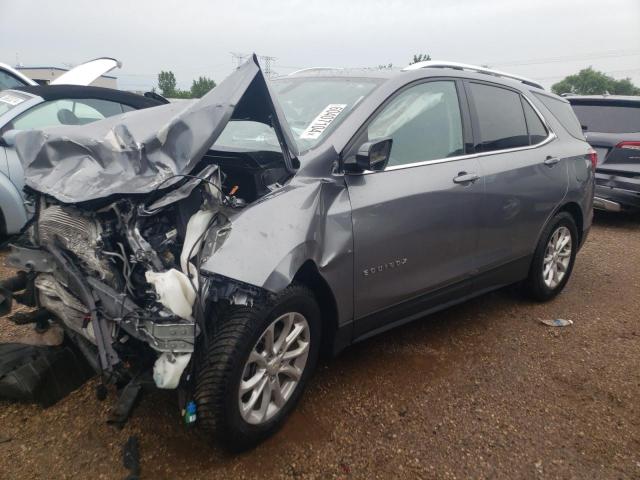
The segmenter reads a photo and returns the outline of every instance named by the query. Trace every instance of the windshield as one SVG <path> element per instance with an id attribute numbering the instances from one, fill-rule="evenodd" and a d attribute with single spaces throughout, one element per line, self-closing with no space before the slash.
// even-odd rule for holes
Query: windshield
<path id="1" fill-rule="evenodd" d="M 621 133 L 640 132 L 640 101 L 637 106 L 596 103 L 590 104 L 577 103 L 572 105 L 574 110 L 582 125 L 586 126 L 588 131 L 604 133 Z"/>
<path id="2" fill-rule="evenodd" d="M 273 81 L 272 85 L 300 151 L 305 151 L 319 143 L 323 138 L 346 118 L 349 112 L 383 80 L 374 78 L 338 78 L 304 77 L 302 78 L 286 78 Z M 232 120 L 227 126 L 214 145 L 253 151 L 281 151 L 275 132 L 272 127 L 258 122 L 242 120 Z"/>
<path id="3" fill-rule="evenodd" d="M 0 116 L 4 114 L 21 103 L 29 99 L 31 97 L 19 93 L 14 91 L 0 91 Z"/>

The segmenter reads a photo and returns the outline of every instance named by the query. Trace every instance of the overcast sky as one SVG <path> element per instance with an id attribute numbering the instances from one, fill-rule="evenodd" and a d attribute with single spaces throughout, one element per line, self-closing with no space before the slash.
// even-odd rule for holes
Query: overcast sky
<path id="1" fill-rule="evenodd" d="M 280 1 L 240 0 L 217 1 L 195 0 L 90 0 L 76 1 L 0 0 L 0 62 L 30 66 L 64 66 L 100 56 L 114 56 L 123 62 L 123 69 L 114 71 L 120 88 L 142 90 L 154 87 L 159 70 L 173 70 L 181 87 L 187 89 L 194 77 L 205 75 L 220 81 L 234 68 L 230 52 L 256 53 L 275 57 L 274 70 L 282 74 L 308 66 L 360 67 L 392 63 L 396 66 L 405 66 L 416 52 L 430 53 L 433 59 L 483 64 L 532 78 L 548 86 L 566 76 L 590 65 L 617 78 L 631 77 L 640 86 L 640 0 L 347 0 L 284 0 Z"/>

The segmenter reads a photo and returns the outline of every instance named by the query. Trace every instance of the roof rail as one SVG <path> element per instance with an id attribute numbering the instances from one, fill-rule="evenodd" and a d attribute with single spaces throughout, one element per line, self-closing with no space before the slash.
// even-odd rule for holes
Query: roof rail
<path id="1" fill-rule="evenodd" d="M 425 61 L 412 64 L 402 69 L 402 71 L 407 71 L 416 70 L 424 68 L 449 68 L 461 70 L 467 70 L 494 76 L 512 79 L 537 88 L 544 89 L 542 85 L 532 80 L 522 77 L 504 72 L 499 71 L 484 67 L 455 62 L 439 61 Z"/>
<path id="2" fill-rule="evenodd" d="M 342 70 L 342 68 L 334 67 L 308 67 L 310 68 L 305 68 L 297 70 L 288 74 L 287 76 L 291 76 L 297 74 L 307 72 L 321 71 Z"/>

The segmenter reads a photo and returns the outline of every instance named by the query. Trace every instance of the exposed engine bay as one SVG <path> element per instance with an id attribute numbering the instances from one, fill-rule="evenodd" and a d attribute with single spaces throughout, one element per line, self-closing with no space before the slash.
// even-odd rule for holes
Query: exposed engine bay
<path id="1" fill-rule="evenodd" d="M 231 226 L 228 215 L 280 187 L 290 176 L 282 165 L 281 155 L 273 152 L 236 152 L 208 151 L 196 169 L 166 188 L 162 184 L 151 193 L 139 195 L 118 195 L 70 205 L 35 191 L 30 192 L 36 208 L 34 219 L 20 241 L 13 245 L 8 260 L 9 264 L 27 272 L 32 295 L 25 303 L 45 309 L 61 322 L 70 336 L 82 344 L 84 351 L 98 359 L 96 369 L 116 382 L 154 364 L 154 381 L 159 388 L 176 388 L 201 335 L 205 335 L 212 302 L 246 303 L 260 293 L 248 286 L 223 284 L 213 277 L 202 275 L 198 267 L 205 256 L 221 247 Z"/>
<path id="2" fill-rule="evenodd" d="M 247 242 L 254 233 L 268 239 L 266 232 L 252 228 L 254 221 L 244 219 L 262 206 L 259 200 L 268 195 L 277 202 L 300 166 L 297 144 L 255 56 L 199 100 L 171 103 L 148 109 L 128 112 L 84 125 L 18 131 L 14 146 L 23 166 L 26 198 L 35 213 L 12 242 L 7 264 L 19 271 L 14 277 L 0 281 L 0 314 L 9 313 L 13 300 L 35 309 L 22 317 L 18 311 L 11 316 L 15 323 L 61 324 L 67 337 L 102 379 L 95 393 L 105 399 L 108 384 L 117 386 L 120 394 L 107 422 L 124 424 L 144 386 L 154 385 L 166 389 L 177 389 L 186 424 L 196 422 L 196 393 L 202 382 L 201 370 L 210 366 L 208 356 L 229 311 L 245 311 L 238 306 L 264 305 L 278 286 L 246 276 L 246 271 L 267 274 L 266 264 L 253 262 L 256 242 Z M 287 252 L 271 252 L 272 260 L 286 258 Z M 274 282 L 285 278 L 277 268 L 272 269 Z M 276 242 L 277 248 L 288 248 L 284 242 Z"/>

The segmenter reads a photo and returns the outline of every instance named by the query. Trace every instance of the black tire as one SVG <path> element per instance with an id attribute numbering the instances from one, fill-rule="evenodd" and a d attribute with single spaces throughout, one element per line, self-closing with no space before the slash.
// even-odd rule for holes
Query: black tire
<path id="1" fill-rule="evenodd" d="M 197 356 L 195 398 L 197 406 L 198 423 L 208 437 L 218 441 L 225 448 L 237 452 L 251 448 L 278 430 L 296 405 L 317 363 L 321 337 L 321 315 L 317 302 L 312 292 L 302 285 L 293 284 L 261 304 L 255 304 L 251 307 L 232 306 L 225 308 L 216 320 L 217 326 L 207 345 L 201 345 L 201 353 Z M 294 391 L 274 417 L 259 425 L 251 424 L 243 419 L 240 411 L 238 394 L 245 364 L 251 352 L 267 327 L 282 314 L 295 311 L 302 314 L 308 322 L 310 333 L 309 351 L 305 367 Z"/>
<path id="2" fill-rule="evenodd" d="M 567 212 L 560 212 L 554 216 L 545 228 L 541 235 L 532 260 L 528 277 L 523 284 L 524 288 L 525 294 L 534 300 L 542 302 L 551 300 L 563 290 L 571 275 L 578 247 L 578 233 L 575 221 L 572 215 Z M 551 288 L 544 282 L 543 273 L 545 252 L 548 244 L 552 236 L 560 227 L 565 227 L 569 230 L 571 237 L 571 253 L 569 263 L 564 276 L 557 286 Z"/>

